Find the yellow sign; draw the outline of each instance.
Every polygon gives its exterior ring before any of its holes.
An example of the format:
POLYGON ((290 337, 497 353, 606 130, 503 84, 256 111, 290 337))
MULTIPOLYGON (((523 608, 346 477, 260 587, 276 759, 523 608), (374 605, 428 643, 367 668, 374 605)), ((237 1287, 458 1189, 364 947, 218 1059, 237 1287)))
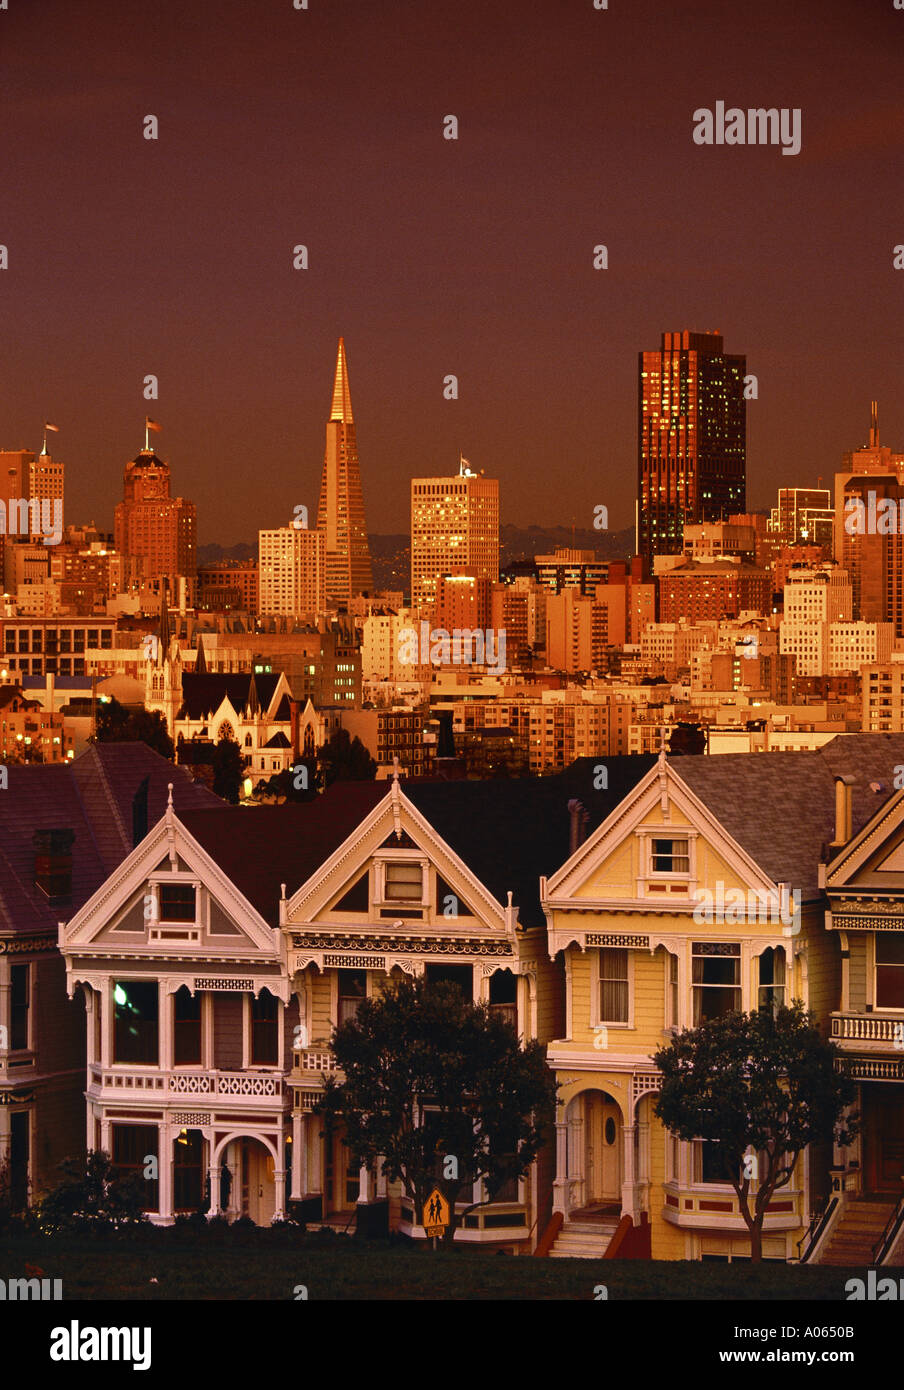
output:
POLYGON ((450 1222, 450 1210, 448 1201, 438 1188, 434 1187, 422 1210, 422 1222, 427 1236, 441 1236, 450 1222))

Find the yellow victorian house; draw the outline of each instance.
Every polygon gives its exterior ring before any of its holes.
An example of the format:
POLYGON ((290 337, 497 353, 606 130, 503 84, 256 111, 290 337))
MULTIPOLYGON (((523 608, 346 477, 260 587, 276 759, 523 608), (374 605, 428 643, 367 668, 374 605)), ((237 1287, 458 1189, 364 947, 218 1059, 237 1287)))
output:
MULTIPOLYGON (((560 1083, 553 1216, 541 1254, 731 1260, 749 1257, 747 1230, 717 1144, 678 1141, 655 1119, 654 1104, 661 1079, 652 1057, 677 1032, 733 1010, 772 1008, 799 998, 825 1022, 836 1003, 841 964, 837 939, 826 932, 819 867, 871 817, 883 795, 891 795, 888 735, 836 739, 817 752, 660 758, 656 764, 541 887, 551 958, 565 960, 565 1036, 550 1043, 547 1057, 560 1083)), ((811 1218, 829 1191, 832 1150, 829 1145, 802 1154, 790 1183, 776 1192, 764 1219, 763 1258, 797 1259, 811 1218)))

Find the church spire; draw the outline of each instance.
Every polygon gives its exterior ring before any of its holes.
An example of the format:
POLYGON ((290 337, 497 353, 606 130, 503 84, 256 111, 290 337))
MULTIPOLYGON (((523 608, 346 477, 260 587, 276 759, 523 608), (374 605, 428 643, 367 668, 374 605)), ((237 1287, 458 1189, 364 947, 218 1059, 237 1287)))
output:
POLYGON ((161 586, 161 601, 159 631, 158 663, 162 665, 168 657, 172 633, 169 619, 168 596, 168 585, 164 579, 161 586))
POLYGON ((340 337, 339 341, 330 419, 348 424, 354 423, 351 403, 344 338, 340 337))
POLYGON ((201 632, 198 632, 196 659, 194 670, 194 674, 207 674, 207 667, 201 632))

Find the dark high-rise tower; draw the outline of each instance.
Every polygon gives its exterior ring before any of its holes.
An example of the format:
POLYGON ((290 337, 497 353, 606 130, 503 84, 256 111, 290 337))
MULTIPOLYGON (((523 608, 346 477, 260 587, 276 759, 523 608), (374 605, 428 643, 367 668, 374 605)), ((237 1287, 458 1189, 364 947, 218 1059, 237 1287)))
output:
POLYGON ((638 488, 637 549, 649 566, 653 555, 681 553, 683 524, 713 521, 746 510, 746 405, 744 397, 746 357, 725 354, 720 333, 664 333, 660 350, 639 353, 638 488))
POLYGON ((344 338, 339 339, 331 412, 326 428, 326 446, 316 529, 324 535, 325 557, 325 593, 327 604, 347 605, 357 594, 373 592, 371 557, 365 519, 353 414, 350 396, 344 338))

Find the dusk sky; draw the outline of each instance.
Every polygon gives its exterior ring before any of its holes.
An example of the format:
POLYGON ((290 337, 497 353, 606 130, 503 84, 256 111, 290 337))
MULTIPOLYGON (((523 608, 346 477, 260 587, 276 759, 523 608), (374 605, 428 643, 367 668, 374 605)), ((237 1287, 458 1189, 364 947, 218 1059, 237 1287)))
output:
POLYGON ((503 522, 592 526, 594 505, 606 504, 612 529, 634 522, 638 350, 658 347, 662 330, 718 330, 758 377, 759 399, 748 404, 748 506, 773 504, 777 485, 828 482, 844 451, 867 442, 870 398, 879 399, 882 441, 904 451, 904 270, 893 270, 894 245, 904 243, 904 13, 889 0, 654 0, 613 0, 601 11, 589 0, 312 0, 299 12, 289 0, 119 0, 10 0, 0 15, 2 130, 0 234, 10 265, 1 275, 0 448, 39 447, 45 417, 61 427, 50 447, 66 464, 66 519, 111 527, 125 463, 141 446, 146 412, 164 425, 154 444, 173 467, 173 491, 196 501, 200 542, 255 541, 258 527, 288 524, 298 502, 316 510, 337 340, 345 337, 369 530, 408 531, 410 476, 457 471, 458 452, 500 481, 503 522), (802 153, 787 157, 778 146, 699 147, 692 140, 694 110, 726 106, 801 108, 802 153), (309 270, 292 269, 295 244, 308 246, 309 270), (159 376, 159 400, 143 399, 143 377, 159 376), (459 400, 443 399, 443 377, 459 377, 459 400), (593 247, 608 246, 609 270, 593 269, 593 247), (459 118, 458 141, 442 138, 445 115, 459 118), (145 115, 158 117, 159 139, 142 138, 145 115))

